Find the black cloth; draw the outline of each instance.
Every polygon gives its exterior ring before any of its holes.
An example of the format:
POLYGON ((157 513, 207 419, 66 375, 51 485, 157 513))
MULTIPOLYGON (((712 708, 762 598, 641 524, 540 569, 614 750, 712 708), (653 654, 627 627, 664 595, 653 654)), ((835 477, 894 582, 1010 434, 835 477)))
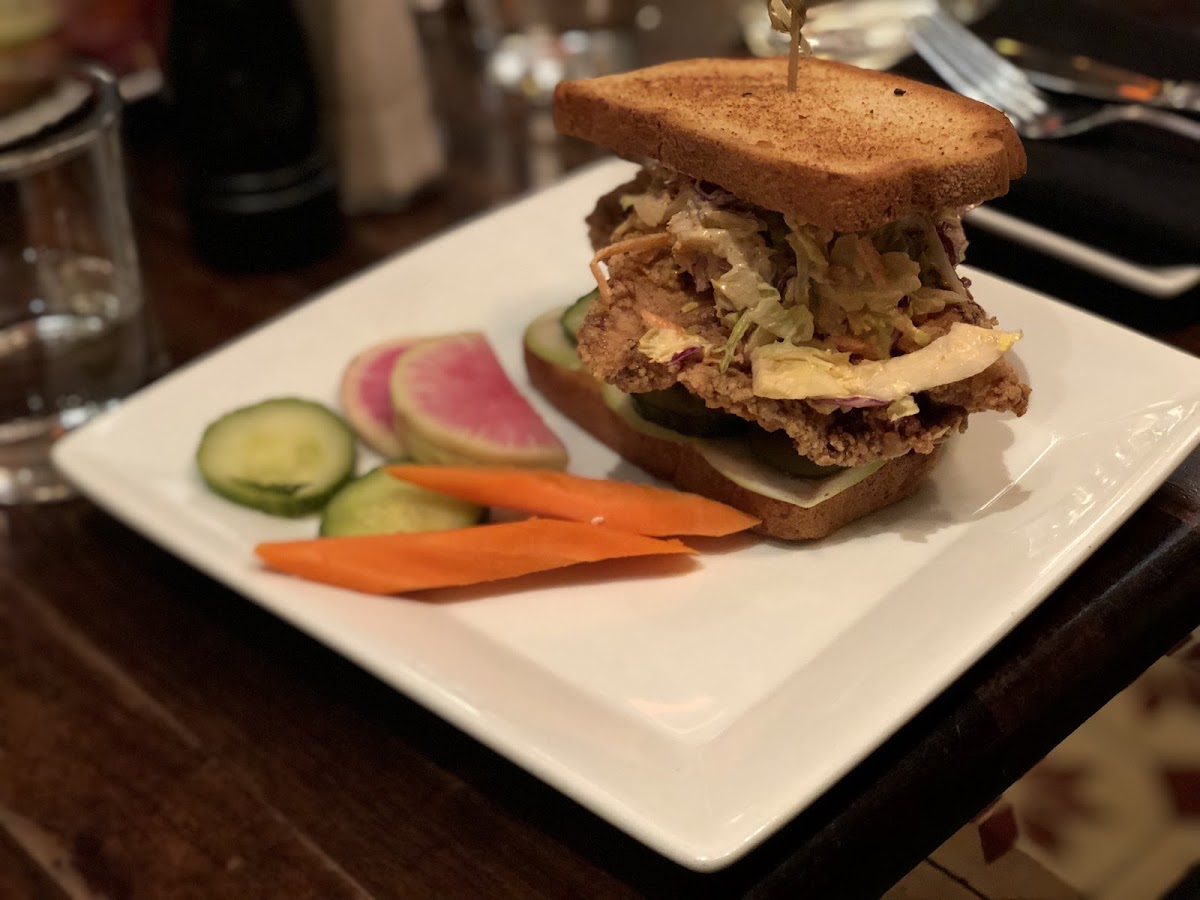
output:
MULTIPOLYGON (((1027 176, 1013 183, 1009 195, 990 202, 990 206, 1146 265, 1200 262, 1200 144, 1169 132, 1141 125, 1119 124, 1065 141, 1024 141, 1030 164, 1027 176)), ((1109 5, 1093 0, 1003 0, 996 9, 971 27, 986 40, 1005 35, 1050 49, 1083 54, 1156 77, 1200 80, 1200 34, 1167 21, 1134 17, 1117 4, 1109 5)), ((914 57, 899 63, 897 71, 929 82, 938 80, 924 62, 914 57)))

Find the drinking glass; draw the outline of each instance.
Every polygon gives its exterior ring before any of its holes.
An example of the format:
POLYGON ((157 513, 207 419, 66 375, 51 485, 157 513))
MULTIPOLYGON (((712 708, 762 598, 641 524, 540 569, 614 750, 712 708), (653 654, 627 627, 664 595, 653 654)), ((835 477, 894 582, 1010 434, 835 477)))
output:
POLYGON ((727 56, 740 51, 740 38, 737 11, 740 0, 466 0, 477 45, 484 54, 489 81, 535 102, 548 101, 555 85, 561 80, 609 74, 670 59, 707 56, 727 56))
POLYGON ((57 474, 48 457, 53 440, 113 405, 146 381, 150 374, 155 344, 145 310, 125 191, 119 130, 121 106, 115 77, 102 67, 81 63, 38 72, 0 67, 0 504, 33 503, 69 497, 71 489, 57 474))
POLYGON ((555 0, 467 0, 477 46, 485 55, 488 76, 494 83, 535 100, 546 99, 560 80, 621 71, 632 67, 634 54, 633 36, 639 3, 635 0, 583 0, 579 2, 559 2, 555 0))

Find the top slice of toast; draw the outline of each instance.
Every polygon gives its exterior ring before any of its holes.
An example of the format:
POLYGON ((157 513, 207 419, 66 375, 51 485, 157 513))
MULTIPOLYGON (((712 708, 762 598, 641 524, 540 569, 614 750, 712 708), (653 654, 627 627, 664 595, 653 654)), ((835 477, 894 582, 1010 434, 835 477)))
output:
POLYGON ((914 211, 928 213, 974 205, 1007 192, 1010 180, 1025 174, 1026 158, 1020 139, 1005 116, 996 109, 948 91, 891 74, 810 57, 799 61, 797 91, 787 91, 787 59, 701 59, 672 62, 627 73, 558 84, 554 99, 555 124, 562 133, 592 141, 629 159, 653 158, 695 179, 711 182, 752 203, 834 231, 867 231, 914 211))

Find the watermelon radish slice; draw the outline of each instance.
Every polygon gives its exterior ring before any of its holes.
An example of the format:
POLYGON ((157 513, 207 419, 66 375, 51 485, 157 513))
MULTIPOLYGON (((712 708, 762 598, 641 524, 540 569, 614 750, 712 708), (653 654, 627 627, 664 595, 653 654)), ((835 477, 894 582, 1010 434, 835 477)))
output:
POLYGON ((464 333, 427 340, 400 356, 392 372, 391 395, 398 422, 402 423, 409 452, 419 463, 505 465, 565 469, 568 460, 566 448, 507 377, 486 338, 480 333, 464 333))
POLYGON ((353 358, 343 373, 339 395, 339 403, 344 416, 363 443, 386 458, 403 457, 406 453, 403 436, 399 433, 390 396, 391 375, 397 360, 421 339, 401 338, 391 340, 368 348, 353 358))

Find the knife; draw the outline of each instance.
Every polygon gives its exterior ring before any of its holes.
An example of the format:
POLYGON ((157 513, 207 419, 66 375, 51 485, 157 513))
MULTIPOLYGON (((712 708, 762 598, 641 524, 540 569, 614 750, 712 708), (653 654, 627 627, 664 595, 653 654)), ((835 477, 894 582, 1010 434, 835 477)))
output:
POLYGON ((993 41, 996 50, 1019 66, 1037 86, 1053 91, 1109 101, 1145 104, 1200 113, 1200 82, 1181 80, 1158 79, 1079 55, 1061 53, 1034 46, 1011 38, 1002 37, 993 41))

